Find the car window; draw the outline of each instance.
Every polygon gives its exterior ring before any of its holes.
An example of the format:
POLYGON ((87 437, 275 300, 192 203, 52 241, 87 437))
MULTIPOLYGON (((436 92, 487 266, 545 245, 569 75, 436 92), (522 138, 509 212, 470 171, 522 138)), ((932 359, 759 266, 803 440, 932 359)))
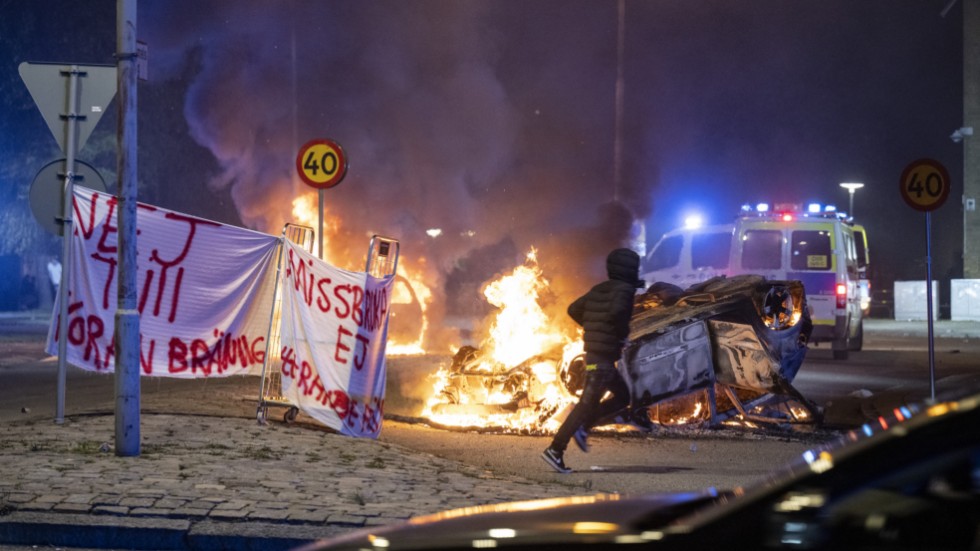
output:
POLYGON ((792 232, 791 243, 791 265, 793 270, 807 270, 828 271, 832 269, 832 243, 830 231, 810 230, 798 230, 792 232))
POLYGON ((782 233, 777 230, 747 230, 744 234, 742 248, 742 267, 748 269, 777 269, 781 268, 782 233))
POLYGON ((728 267, 731 244, 731 233, 709 233, 707 234, 697 234, 692 237, 691 253, 692 259, 692 268, 697 269, 710 268, 723 269, 728 267))
POLYGON ((652 271, 675 267, 678 265, 683 244, 683 236, 678 235, 666 238, 660 241, 648 258, 646 270, 652 271))

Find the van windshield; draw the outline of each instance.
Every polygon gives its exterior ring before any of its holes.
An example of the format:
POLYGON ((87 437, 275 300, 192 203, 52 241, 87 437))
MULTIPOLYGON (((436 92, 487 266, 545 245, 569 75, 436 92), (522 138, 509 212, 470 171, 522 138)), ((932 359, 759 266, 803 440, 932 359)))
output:
POLYGON ((831 270, 831 236, 829 231, 801 230, 792 232, 791 247, 791 264, 793 270, 831 270))
POLYGON ((711 268, 716 269, 724 269, 728 267, 732 237, 730 232, 720 233, 697 234, 692 237, 691 254, 692 268, 697 269, 711 268))
POLYGON ((674 267, 678 265, 683 244, 683 236, 677 235, 662 239, 650 254, 647 261, 646 271, 655 271, 674 267))
POLYGON ((777 230, 749 230, 744 233, 742 252, 742 267, 749 269, 777 269, 781 268, 782 233, 777 230))

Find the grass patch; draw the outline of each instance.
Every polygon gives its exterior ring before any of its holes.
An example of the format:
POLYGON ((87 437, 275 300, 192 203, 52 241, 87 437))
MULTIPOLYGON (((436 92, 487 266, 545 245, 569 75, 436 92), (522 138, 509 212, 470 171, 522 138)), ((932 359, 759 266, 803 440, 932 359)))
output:
POLYGON ((350 465, 356 459, 356 455, 347 452, 341 451, 339 457, 341 463, 345 465, 350 465))
POLYGON ((282 458, 283 454, 280 452, 273 450, 267 446, 264 446, 260 448, 255 448, 249 447, 244 450, 244 454, 247 458, 262 460, 277 460, 282 458))
POLYGON ((100 443, 93 441, 79 441, 72 446, 69 451, 84 455, 90 455, 102 453, 100 449, 101 445, 100 443))

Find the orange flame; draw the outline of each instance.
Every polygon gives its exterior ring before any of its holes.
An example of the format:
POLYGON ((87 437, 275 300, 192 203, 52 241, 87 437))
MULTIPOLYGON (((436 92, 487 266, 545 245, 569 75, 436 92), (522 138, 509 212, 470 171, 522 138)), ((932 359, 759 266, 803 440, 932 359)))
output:
MULTIPOLYGON (((317 228, 319 221, 319 211, 318 196, 316 192, 312 192, 296 197, 292 202, 292 215, 295 222, 313 228, 318 236, 321 230, 317 228)), ((332 264, 336 264, 329 247, 333 238, 339 234, 341 221, 338 217, 331 215, 325 206, 323 216, 323 226, 322 230, 324 241, 324 261, 332 264)), ((316 246, 313 253, 317 252, 316 246)))
POLYGON ((424 283, 423 274, 419 271, 412 272, 406 267, 405 263, 400 261, 397 270, 397 275, 403 278, 404 285, 396 281, 391 299, 392 306, 417 304, 420 311, 420 320, 395 319, 388 323, 407 323, 418 326, 417 336, 414 340, 403 342, 390 334, 386 347, 386 355, 421 355, 427 353, 423 346, 429 324, 426 312, 433 298, 432 290, 424 283))
POLYGON ((499 308, 479 349, 470 349, 472 355, 467 357, 461 349, 452 366, 440 368, 433 376, 433 389, 422 416, 442 425, 473 427, 496 427, 513 430, 554 431, 575 398, 563 384, 561 371, 582 349, 582 341, 568 337, 544 312, 538 302, 540 294, 550 286, 537 264, 536 250, 531 249, 524 264, 485 286, 483 293, 487 301, 499 308))

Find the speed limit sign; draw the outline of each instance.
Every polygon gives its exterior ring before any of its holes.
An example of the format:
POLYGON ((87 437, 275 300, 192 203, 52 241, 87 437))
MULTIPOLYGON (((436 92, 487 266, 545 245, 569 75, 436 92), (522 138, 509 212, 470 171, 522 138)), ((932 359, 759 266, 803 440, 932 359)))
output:
POLYGON ((933 159, 920 159, 908 165, 902 173, 900 184, 900 190, 902 197, 909 206, 920 211, 927 212, 937 209, 944 204, 949 195, 951 186, 948 172, 943 165, 933 159))
POLYGON ((317 189, 327 189, 339 184, 346 174, 348 166, 346 156, 340 145, 329 139, 317 139, 306 143, 299 151, 295 161, 298 174, 305 183, 317 189))

